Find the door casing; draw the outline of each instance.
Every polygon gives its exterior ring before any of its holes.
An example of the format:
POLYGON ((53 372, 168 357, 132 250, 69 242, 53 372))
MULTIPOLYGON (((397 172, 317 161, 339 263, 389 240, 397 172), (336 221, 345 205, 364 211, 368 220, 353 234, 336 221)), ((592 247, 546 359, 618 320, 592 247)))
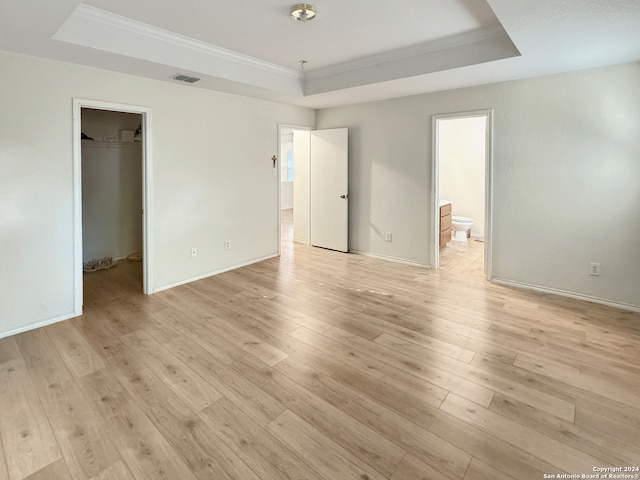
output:
POLYGON ((82 108, 86 108, 140 114, 142 118, 143 146, 142 172, 143 182, 142 188, 143 218, 143 293, 148 294, 153 293, 152 273, 153 268, 152 214, 153 210, 152 197, 152 113, 150 108, 132 105, 78 98, 74 98, 72 118, 73 124, 73 185, 74 207, 73 236, 74 260, 73 264, 74 278, 74 312, 76 316, 82 314, 83 296, 83 267, 82 248, 83 244, 82 227, 82 173, 81 112, 82 108))
POLYGON ((479 117, 486 117, 485 166, 485 223, 484 230, 485 234, 484 251, 484 272, 487 279, 492 280, 492 242, 493 236, 492 232, 493 220, 492 216, 493 196, 493 109, 441 114, 432 116, 432 136, 431 211, 432 238, 430 244, 429 255, 433 269, 439 269, 439 254, 440 250, 439 243, 439 222, 440 218, 439 209, 439 174, 440 170, 439 121, 446 120, 479 117))

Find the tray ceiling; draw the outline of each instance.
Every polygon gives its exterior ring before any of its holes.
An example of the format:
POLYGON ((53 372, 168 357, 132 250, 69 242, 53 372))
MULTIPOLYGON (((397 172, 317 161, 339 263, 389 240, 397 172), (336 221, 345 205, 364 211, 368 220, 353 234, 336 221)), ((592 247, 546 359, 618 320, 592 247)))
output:
POLYGON ((70 0, 15 2, 0 0, 0 49, 104 68, 169 81, 178 72, 203 79, 184 88, 208 88, 319 108, 334 105, 394 97, 640 60, 640 2, 633 0, 570 0, 559 2, 552 0, 403 0, 396 2, 377 2, 329 0, 316 1, 317 19, 303 24, 287 17, 292 3, 272 0, 249 0, 242 2, 119 0, 70 0))

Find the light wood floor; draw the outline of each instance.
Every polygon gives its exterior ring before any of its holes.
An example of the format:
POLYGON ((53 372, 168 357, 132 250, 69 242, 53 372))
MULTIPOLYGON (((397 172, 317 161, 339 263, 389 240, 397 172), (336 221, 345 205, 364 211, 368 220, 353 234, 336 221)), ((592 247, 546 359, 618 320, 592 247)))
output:
POLYGON ((215 479, 404 480, 429 479, 543 479, 545 474, 589 474, 595 467, 640 465, 640 315, 571 300, 504 288, 484 281, 480 274, 454 268, 435 271, 283 242, 283 256, 150 296, 141 295, 140 263, 122 263, 114 268, 86 275, 84 316, 0 340, 0 479, 23 480, 93 479, 98 480, 162 479, 171 480, 215 479))

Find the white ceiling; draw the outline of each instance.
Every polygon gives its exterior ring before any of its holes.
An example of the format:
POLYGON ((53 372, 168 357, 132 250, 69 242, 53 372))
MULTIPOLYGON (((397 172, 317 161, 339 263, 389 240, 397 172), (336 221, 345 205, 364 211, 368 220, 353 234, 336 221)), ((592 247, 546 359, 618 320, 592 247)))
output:
POLYGON ((640 60, 640 0, 403 0, 389 1, 339 0, 317 0, 318 18, 308 23, 293 21, 287 14, 294 1, 254 0, 223 2, 196 0, 85 0, 0 0, 0 49, 119 71, 174 82, 169 77, 179 72, 203 79, 184 88, 208 88, 317 108, 429 92, 640 60), (302 72, 300 60, 307 61, 302 72))
POLYGON ((83 3, 144 23, 286 67, 299 68, 299 60, 305 59, 309 62, 305 68, 309 70, 383 53, 498 24, 498 20, 484 0, 405 0, 400 2, 357 0, 326 0, 317 3, 319 11, 316 19, 307 23, 292 20, 288 15, 290 7, 297 2, 256 0, 219 2, 195 0, 161 0, 152 2, 123 0, 90 0, 83 3), (360 10, 366 12, 358 19, 360 10))

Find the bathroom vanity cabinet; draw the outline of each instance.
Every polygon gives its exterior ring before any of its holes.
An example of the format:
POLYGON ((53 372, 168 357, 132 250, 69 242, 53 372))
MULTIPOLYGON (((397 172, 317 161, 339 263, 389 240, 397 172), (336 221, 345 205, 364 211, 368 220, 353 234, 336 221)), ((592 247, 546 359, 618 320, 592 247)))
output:
POLYGON ((441 203, 439 208, 440 210, 440 240, 439 244, 441 248, 445 246, 451 239, 451 217, 452 207, 451 203, 441 203))

